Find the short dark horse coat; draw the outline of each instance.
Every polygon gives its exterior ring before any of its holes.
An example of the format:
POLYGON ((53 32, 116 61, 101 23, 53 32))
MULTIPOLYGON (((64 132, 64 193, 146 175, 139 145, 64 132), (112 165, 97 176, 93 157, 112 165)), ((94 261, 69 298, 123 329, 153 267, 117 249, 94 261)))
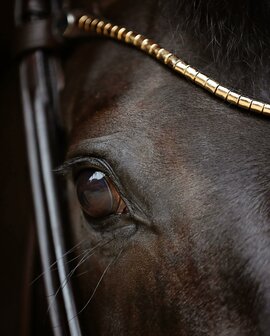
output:
MULTIPOLYGON (((70 136, 70 144, 64 169, 72 171, 75 178, 83 172, 103 172, 115 187, 126 205, 125 211, 99 219, 89 217, 80 208, 75 189, 69 193, 74 243, 81 243, 80 252, 97 246, 91 255, 80 267, 82 274, 77 280, 77 289, 80 296, 81 319, 86 334, 97 335, 270 335, 270 239, 269 235, 270 145, 269 120, 240 111, 215 99, 136 50, 110 40, 97 37, 75 48, 66 64, 66 86, 63 96, 63 113, 70 136)), ((270 1, 216 0, 129 1, 115 0, 73 2, 75 7, 81 6, 88 11, 151 37, 195 67, 228 86, 258 99, 269 101, 270 37, 270 1)))
MULTIPOLYGON (((69 136, 69 144, 65 163, 60 169, 68 176, 71 226, 66 228, 71 246, 77 245, 73 263, 75 291, 83 335, 148 336, 172 335, 183 336, 221 335, 240 336, 270 336, 270 238, 269 234, 270 146, 269 120, 235 108, 215 99, 137 50, 101 37, 93 37, 85 42, 74 45, 66 56, 64 67, 66 85, 62 97, 62 113, 69 136)), ((253 98, 269 102, 270 62, 270 1, 266 0, 98 0, 73 0, 71 5, 149 36, 196 68, 229 87, 253 98)))

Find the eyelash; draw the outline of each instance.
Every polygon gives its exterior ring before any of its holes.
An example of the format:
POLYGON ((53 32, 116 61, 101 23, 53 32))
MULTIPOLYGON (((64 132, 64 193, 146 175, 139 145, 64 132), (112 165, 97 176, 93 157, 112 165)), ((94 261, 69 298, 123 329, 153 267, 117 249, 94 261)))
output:
MULTIPOLYGON (((110 167, 106 162, 104 159, 92 157, 77 157, 69 159, 65 162, 59 167, 55 169, 55 173, 72 179, 75 181, 78 175, 85 169, 96 169, 102 172, 108 177, 112 179, 114 182, 115 178, 115 175, 110 167)), ((117 188, 118 187, 119 183, 116 183, 117 188)))
POLYGON ((74 160, 76 160, 77 161, 72 161, 72 171, 73 179, 76 179, 77 177, 83 170, 88 169, 95 169, 100 171, 110 178, 111 178, 111 171, 107 169, 107 165, 105 165, 103 160, 94 158, 79 158, 74 160))

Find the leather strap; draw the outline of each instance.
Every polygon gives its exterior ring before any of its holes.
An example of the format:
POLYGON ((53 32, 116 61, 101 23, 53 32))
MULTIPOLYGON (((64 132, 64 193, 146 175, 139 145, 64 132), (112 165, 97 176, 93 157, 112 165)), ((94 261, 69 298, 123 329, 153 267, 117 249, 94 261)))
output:
POLYGON ((33 51, 37 49, 45 49, 50 50, 58 48, 62 44, 63 40, 60 33, 58 33, 54 20, 50 19, 41 19, 25 23, 17 28, 16 33, 14 51, 16 57, 19 57, 28 52, 33 51))

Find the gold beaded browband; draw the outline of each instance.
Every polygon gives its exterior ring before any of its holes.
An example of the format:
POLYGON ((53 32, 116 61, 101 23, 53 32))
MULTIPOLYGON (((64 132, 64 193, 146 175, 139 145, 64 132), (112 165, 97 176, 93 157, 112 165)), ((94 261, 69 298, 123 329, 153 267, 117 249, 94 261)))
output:
POLYGON ((134 32, 123 27, 118 26, 106 21, 86 15, 77 15, 70 13, 67 15, 68 27, 63 35, 69 36, 70 31, 74 29, 74 28, 85 33, 91 32, 102 35, 130 44, 143 51, 154 58, 163 63, 167 66, 191 81, 205 90, 231 104, 241 108, 265 115, 270 116, 270 104, 264 103, 239 94, 223 86, 214 80, 205 75, 186 63, 171 52, 163 48, 153 41, 140 34, 134 32))

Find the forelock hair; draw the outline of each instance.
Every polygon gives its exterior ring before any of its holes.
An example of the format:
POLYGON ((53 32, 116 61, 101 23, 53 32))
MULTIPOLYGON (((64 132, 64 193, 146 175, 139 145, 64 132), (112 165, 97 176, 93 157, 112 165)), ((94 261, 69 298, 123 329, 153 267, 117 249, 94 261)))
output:
POLYGON ((160 5, 170 18, 176 21, 181 25, 182 29, 188 30, 196 38, 205 40, 213 55, 215 61, 222 61, 232 60, 250 63, 251 65, 260 62, 264 55, 269 55, 270 49, 270 27, 269 23, 270 7, 270 1, 266 0, 170 0, 165 2, 160 0, 160 5))

